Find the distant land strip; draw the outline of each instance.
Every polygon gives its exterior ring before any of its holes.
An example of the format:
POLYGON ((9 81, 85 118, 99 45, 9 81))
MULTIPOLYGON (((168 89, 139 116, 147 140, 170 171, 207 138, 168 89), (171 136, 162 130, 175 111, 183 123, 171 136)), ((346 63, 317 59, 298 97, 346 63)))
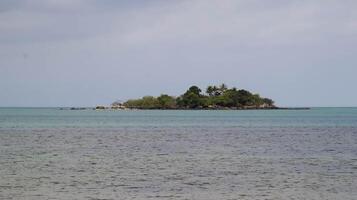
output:
MULTIPOLYGON (((165 110, 241 110, 264 109, 274 109, 297 110, 305 110, 310 108, 304 107, 277 107, 272 99, 263 97, 256 93, 255 94, 245 89, 237 89, 236 87, 228 88, 226 84, 222 84, 217 86, 208 86, 204 92, 196 85, 189 87, 185 93, 176 97, 177 96, 171 96, 167 94, 162 94, 157 97, 151 96, 147 96, 137 99, 131 99, 124 102, 117 101, 111 104, 111 106, 97 106, 93 109, 99 110, 110 109, 145 109, 150 110, 154 109, 165 110)), ((72 110, 82 110, 86 108, 69 108, 72 110)))

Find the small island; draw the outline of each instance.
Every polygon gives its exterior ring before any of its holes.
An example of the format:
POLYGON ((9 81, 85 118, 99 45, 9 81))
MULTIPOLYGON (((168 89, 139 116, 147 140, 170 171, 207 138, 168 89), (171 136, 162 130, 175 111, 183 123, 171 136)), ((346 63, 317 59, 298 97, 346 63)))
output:
POLYGON ((114 102, 111 107, 115 109, 218 109, 267 109, 279 109, 274 104, 272 99, 262 97, 258 94, 254 94, 247 90, 234 88, 228 88, 225 83, 218 86, 208 86, 203 94, 202 90, 197 86, 192 86, 183 94, 177 97, 163 94, 157 97, 151 96, 145 96, 139 99, 132 99, 123 103, 119 102, 114 102))

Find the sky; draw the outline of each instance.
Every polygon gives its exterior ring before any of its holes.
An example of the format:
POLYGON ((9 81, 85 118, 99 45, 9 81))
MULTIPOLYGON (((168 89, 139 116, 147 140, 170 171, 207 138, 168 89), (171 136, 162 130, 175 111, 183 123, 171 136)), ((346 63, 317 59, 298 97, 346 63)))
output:
POLYGON ((228 86, 247 89, 262 96, 272 98, 278 106, 357 106, 357 0, 181 0, 123 1, 109 0, 0 0, 0 106, 45 106, 85 106, 108 105, 114 101, 164 93, 175 95, 183 94, 190 85, 197 85, 204 90, 207 85, 226 83, 228 86))

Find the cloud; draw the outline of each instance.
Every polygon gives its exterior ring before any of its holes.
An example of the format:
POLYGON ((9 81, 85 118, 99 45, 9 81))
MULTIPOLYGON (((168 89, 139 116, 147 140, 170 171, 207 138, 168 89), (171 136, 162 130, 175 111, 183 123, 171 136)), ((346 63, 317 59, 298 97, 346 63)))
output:
POLYGON ((68 0, 58 1, 54 0, 44 1, 31 0, 21 1, 4 1, 1 6, 10 10, 0 15, 2 36, 0 36, 0 42, 4 43, 54 41, 92 37, 113 37, 113 40, 120 40, 124 43, 136 45, 177 40, 185 42, 212 40, 226 41, 247 45, 291 44, 312 43, 333 37, 356 36, 356 15, 354 9, 357 5, 354 1, 347 1, 342 4, 337 1, 281 1, 234 1, 230 0, 224 1, 171 1, 171 3, 163 3, 159 1, 152 3, 131 3, 127 1, 98 1, 68 0))
MULTIPOLYGON (((302 99, 311 94, 304 104, 320 100, 317 89, 322 97, 330 92, 325 88, 331 87, 345 91, 343 82, 353 83, 353 67, 357 63, 355 57, 357 41, 357 2, 350 0, 343 1, 331 0, 327 1, 319 0, 310 1, 302 0, 285 1, 281 0, 228 0, 140 1, 86 0, 41 1, 37 0, 2 0, 0 6, 0 91, 10 91, 14 84, 19 90, 0 94, 11 102, 23 93, 30 94, 35 87, 42 96, 42 102, 46 105, 46 95, 65 96, 69 93, 77 104, 96 101, 101 102, 163 92, 178 94, 190 84, 204 85, 223 82, 240 87, 247 87, 266 96, 270 96, 283 105, 294 105, 298 98, 302 99), (118 95, 118 86, 130 86, 131 90, 121 90, 118 95), (337 78, 334 85, 327 79, 337 78), (81 95, 77 95, 71 90, 82 91, 81 95), (293 89, 295 94, 286 97, 293 89)), ((349 102, 357 101, 357 95, 349 98, 349 102)), ((41 102, 34 94, 32 102, 41 102)), ((343 98, 332 101, 348 103, 343 98)))
MULTIPOLYGON (((144 19, 144 23, 124 36, 124 41, 127 42, 139 43, 165 41, 213 41, 217 40, 222 41, 226 40, 234 43, 247 45, 292 44, 302 44, 319 42, 332 37, 343 37, 347 35, 355 35, 351 27, 357 18, 353 8, 357 7, 355 2, 348 4, 342 5, 336 1, 323 3, 314 1, 310 2, 306 1, 290 1, 278 4, 273 1, 236 1, 187 1, 183 3, 177 4, 172 8, 156 14, 155 18, 144 19)), ((147 13, 142 13, 143 16, 147 16, 147 13)))

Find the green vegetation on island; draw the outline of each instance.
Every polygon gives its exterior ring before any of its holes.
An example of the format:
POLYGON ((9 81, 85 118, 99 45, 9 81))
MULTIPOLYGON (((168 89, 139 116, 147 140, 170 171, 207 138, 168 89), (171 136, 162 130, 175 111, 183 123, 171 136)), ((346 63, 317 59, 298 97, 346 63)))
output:
POLYGON ((274 101, 268 98, 263 98, 258 94, 254 94, 247 90, 234 88, 228 88, 224 83, 219 86, 208 86, 204 94, 198 86, 192 86, 183 94, 177 97, 166 95, 168 94, 163 94, 157 97, 151 96, 145 96, 139 99, 132 99, 127 101, 122 104, 114 102, 112 106, 120 106, 131 109, 272 109, 276 108, 274 104, 274 101))

